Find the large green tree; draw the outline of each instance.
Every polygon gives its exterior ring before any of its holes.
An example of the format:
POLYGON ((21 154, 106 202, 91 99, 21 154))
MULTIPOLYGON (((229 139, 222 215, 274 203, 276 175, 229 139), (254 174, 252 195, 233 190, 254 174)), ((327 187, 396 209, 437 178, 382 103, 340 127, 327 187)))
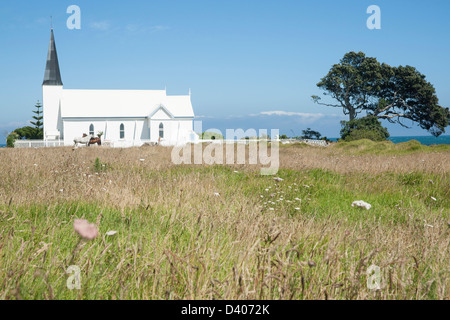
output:
POLYGON ((317 85, 320 89, 324 90, 324 95, 329 96, 338 103, 323 103, 320 97, 312 95, 313 101, 321 105, 342 108, 344 113, 349 116, 350 121, 356 119, 358 115, 363 112, 381 119, 407 127, 401 120, 408 119, 414 121, 422 128, 437 136, 445 132, 445 128, 449 125, 450 115, 449 109, 440 106, 434 87, 430 82, 426 81, 426 77, 413 67, 409 66, 392 67, 386 64, 378 62, 376 58, 368 57, 362 52, 348 52, 341 60, 339 64, 333 65, 329 72, 317 85))

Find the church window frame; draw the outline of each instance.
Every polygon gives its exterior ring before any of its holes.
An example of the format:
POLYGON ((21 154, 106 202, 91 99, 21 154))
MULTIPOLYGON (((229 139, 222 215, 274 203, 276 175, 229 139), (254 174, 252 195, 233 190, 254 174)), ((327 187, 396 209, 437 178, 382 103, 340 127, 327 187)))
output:
POLYGON ((121 123, 120 126, 120 139, 125 139, 125 127, 123 123, 121 123))
POLYGON ((161 122, 159 126, 159 136, 162 140, 164 137, 164 124, 161 122))
POLYGON ((89 135, 92 135, 93 137, 95 130, 94 129, 94 125, 91 123, 89 127, 89 135))

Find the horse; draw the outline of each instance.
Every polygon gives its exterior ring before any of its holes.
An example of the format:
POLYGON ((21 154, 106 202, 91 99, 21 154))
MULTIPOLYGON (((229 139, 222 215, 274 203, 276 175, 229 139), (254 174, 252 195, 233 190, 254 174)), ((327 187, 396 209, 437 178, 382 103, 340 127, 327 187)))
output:
POLYGON ((78 148, 78 147, 79 144, 83 144, 87 146, 89 146, 89 144, 90 140, 94 137, 92 135, 88 136, 88 135, 84 133, 83 136, 84 137, 78 137, 74 139, 74 149, 78 148))
POLYGON ((96 145, 100 146, 102 145, 101 140, 101 138, 99 137, 92 137, 89 142, 88 146, 95 144, 98 144, 96 145))

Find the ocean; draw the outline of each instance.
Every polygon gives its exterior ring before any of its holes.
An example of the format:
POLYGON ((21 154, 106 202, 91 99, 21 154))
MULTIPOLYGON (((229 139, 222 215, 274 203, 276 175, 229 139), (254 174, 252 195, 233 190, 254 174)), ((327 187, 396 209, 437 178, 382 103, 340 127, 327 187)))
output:
MULTIPOLYGON (((420 142, 421 144, 426 145, 446 144, 450 144, 450 135, 443 135, 445 136, 436 137, 438 138, 431 136, 408 136, 394 137, 390 137, 389 140, 395 143, 407 142, 408 141, 412 140, 416 140, 420 142)), ((6 144, 0 144, 0 148, 6 147, 6 144)), ((335 141, 339 140, 338 139, 338 138, 332 138, 329 140, 335 141)))
MULTIPOLYGON (((429 136, 409 136, 391 137, 387 139, 391 141, 394 143, 399 143, 406 142, 412 140, 416 140, 422 144, 427 145, 450 144, 450 135, 446 135, 435 138, 437 137, 429 136)), ((336 141, 340 138, 333 138, 329 139, 332 141, 336 141)))
POLYGON ((420 142, 421 144, 425 145, 446 144, 450 144, 450 135, 446 135, 435 138, 437 137, 429 136, 420 136, 400 137, 391 137, 388 139, 395 143, 399 143, 408 141, 412 140, 416 140, 420 142))

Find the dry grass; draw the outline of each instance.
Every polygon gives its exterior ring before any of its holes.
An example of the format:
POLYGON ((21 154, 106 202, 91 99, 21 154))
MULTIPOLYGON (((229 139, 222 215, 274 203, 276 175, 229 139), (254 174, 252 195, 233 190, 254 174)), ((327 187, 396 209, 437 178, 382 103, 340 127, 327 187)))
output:
POLYGON ((246 165, 220 166, 172 165, 170 149, 160 147, 127 149, 83 148, 73 151, 69 148, 43 149, 1 149, 0 194, 0 299, 334 299, 449 299, 449 266, 450 152, 446 150, 366 150, 361 146, 321 148, 283 145, 280 149, 280 176, 285 180, 278 184, 270 177, 259 175, 258 167, 246 165), (101 236, 94 241, 84 242, 72 263, 81 267, 82 290, 67 290, 65 273, 78 239, 71 226, 75 218, 84 218, 99 225, 101 236), (367 269, 372 263, 380 267, 382 276, 381 290, 367 289, 367 269), (369 212, 350 207, 353 200, 366 200, 374 206, 369 212), (117 230, 115 237, 104 236, 108 230, 117 230))

